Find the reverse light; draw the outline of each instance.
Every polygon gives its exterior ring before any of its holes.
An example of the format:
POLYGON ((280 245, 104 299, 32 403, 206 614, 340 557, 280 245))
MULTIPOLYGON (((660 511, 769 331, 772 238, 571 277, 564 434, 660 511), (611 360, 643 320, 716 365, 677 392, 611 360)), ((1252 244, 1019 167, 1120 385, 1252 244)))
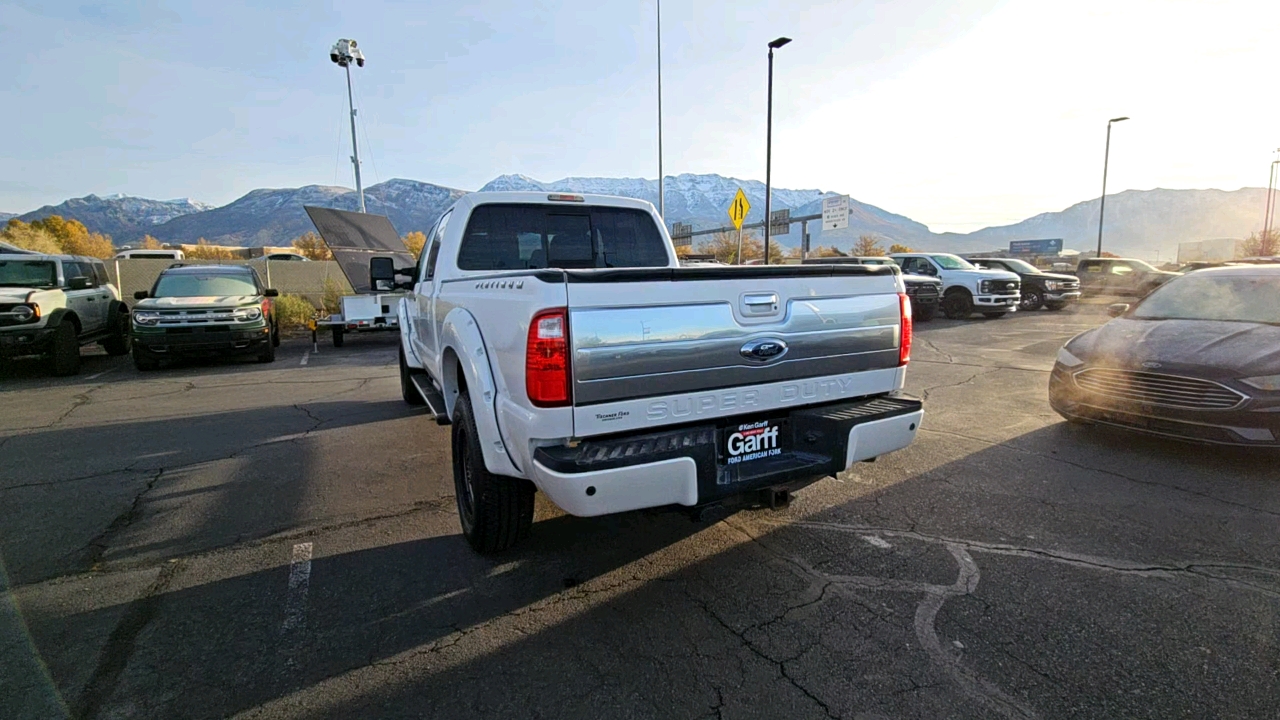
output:
POLYGON ((1273 375, 1269 376, 1261 376, 1241 379, 1241 382, 1257 389, 1272 392, 1280 391, 1280 375, 1273 375))
POLYGON ((1084 361, 1075 356, 1064 347, 1059 352, 1057 356, 1057 363, 1069 368, 1074 368, 1083 365, 1084 361))
POLYGON ((576 202, 580 203, 585 202, 585 198, 581 195, 569 194, 551 194, 547 196, 548 201, 557 202, 576 202))
POLYGON ((161 317, 158 312, 146 311, 135 311, 133 314, 133 320, 136 324, 144 326, 152 326, 157 325, 161 317))
POLYGON ((537 407, 559 407, 569 405, 571 401, 570 386, 570 366, 568 348, 568 331, 567 308, 555 308, 538 312, 533 318, 529 327, 526 351, 526 389, 530 402, 537 407))
POLYGON ((900 366, 906 365, 910 359, 913 331, 913 321, 911 301, 907 294, 899 292, 900 306, 901 330, 899 361, 900 366))

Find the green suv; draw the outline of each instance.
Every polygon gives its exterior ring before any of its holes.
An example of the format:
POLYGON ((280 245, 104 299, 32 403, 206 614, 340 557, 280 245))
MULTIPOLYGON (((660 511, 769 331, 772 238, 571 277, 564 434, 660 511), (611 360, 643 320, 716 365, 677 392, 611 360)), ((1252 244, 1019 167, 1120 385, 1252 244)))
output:
POLYGON ((273 300, 279 292, 264 287, 254 269, 243 266, 190 266, 179 264, 162 271, 151 291, 137 291, 132 314, 133 359, 138 370, 153 370, 164 358, 252 355, 260 362, 273 362, 279 341, 279 330, 273 300))

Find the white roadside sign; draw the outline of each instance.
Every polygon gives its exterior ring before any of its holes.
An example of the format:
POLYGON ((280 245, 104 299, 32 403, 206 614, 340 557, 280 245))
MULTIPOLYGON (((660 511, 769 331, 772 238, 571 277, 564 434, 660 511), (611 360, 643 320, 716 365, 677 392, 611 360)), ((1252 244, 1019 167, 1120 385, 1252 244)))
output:
POLYGON ((845 195, 825 198, 823 202, 822 223, 823 230, 831 230, 847 228, 849 224, 849 197, 845 195))

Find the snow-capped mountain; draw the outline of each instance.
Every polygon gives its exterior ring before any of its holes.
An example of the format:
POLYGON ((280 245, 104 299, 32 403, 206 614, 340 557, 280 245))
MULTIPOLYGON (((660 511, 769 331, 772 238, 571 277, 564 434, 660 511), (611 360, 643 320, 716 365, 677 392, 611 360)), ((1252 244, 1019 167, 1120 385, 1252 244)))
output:
MULTIPOLYGON (((256 246, 287 245, 294 237, 315 230, 303 207, 309 205, 355 211, 360 206, 354 190, 341 187, 311 185, 297 188, 255 190, 225 206, 200 213, 177 218, 157 229, 155 236, 165 241, 192 243, 203 237, 213 244, 256 246)), ((394 179, 365 189, 366 212, 387 216, 401 234, 416 230, 426 231, 452 202, 463 195, 463 191, 411 180, 394 179)))
POLYGON ((28 222, 54 215, 80 221, 93 231, 109 235, 118 243, 137 239, 148 233, 154 234, 156 227, 178 217, 211 209, 213 206, 188 199, 162 201, 116 194, 105 196, 91 194, 84 197, 69 199, 56 206, 46 206, 18 216, 21 221, 28 222))
POLYGON ((17 217, 17 213, 0 212, 0 223, 6 222, 12 218, 17 217))

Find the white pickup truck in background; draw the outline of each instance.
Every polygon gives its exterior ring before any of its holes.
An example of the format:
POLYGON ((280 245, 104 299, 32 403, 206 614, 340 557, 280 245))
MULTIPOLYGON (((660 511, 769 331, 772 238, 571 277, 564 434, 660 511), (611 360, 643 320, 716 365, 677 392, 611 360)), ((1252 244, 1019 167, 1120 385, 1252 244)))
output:
POLYGON ((833 266, 679 267, 671 241, 651 204, 621 197, 523 193, 473 193, 458 200, 437 222, 415 268, 396 269, 388 257, 369 261, 373 283, 409 276, 400 310, 402 396, 409 403, 427 406, 440 424, 452 424, 452 460, 461 525, 468 540, 480 552, 500 551, 528 535, 537 489, 570 515, 591 516, 669 505, 700 507, 746 499, 774 505, 802 486, 912 443, 923 415, 921 402, 901 393, 910 350, 911 316, 899 271, 892 267, 833 266))

